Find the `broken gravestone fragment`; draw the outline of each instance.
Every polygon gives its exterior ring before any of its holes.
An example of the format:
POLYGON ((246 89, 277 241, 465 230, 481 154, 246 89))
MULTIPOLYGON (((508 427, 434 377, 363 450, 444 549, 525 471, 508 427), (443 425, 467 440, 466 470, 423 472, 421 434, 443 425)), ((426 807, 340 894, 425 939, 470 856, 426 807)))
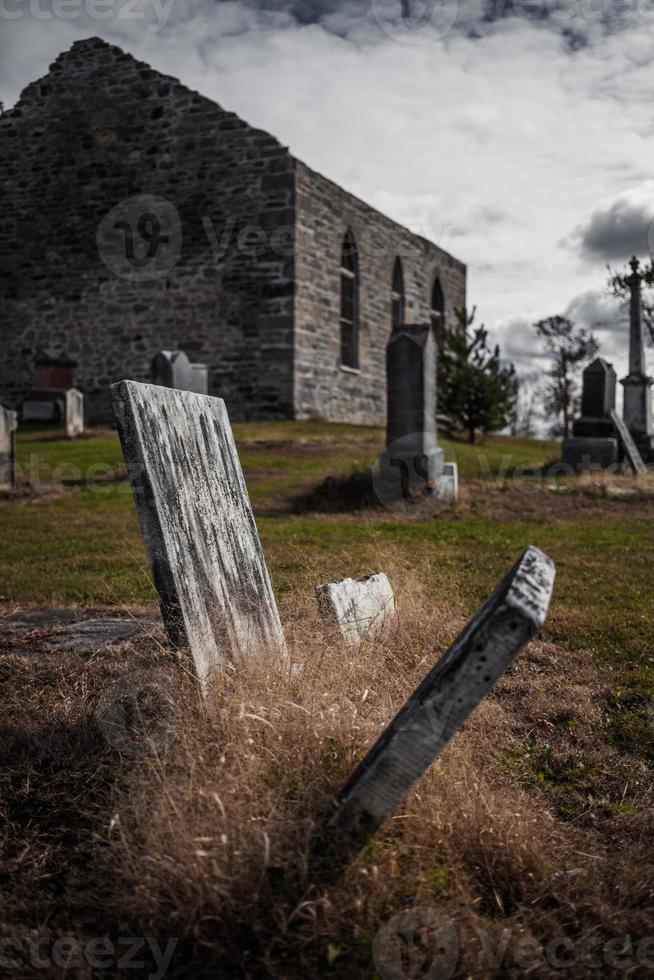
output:
POLYGON ((350 578, 316 587, 316 596, 319 608, 324 618, 338 625, 347 643, 351 646, 357 646, 366 638, 379 638, 396 618, 396 611, 393 591, 387 576, 382 572, 357 580, 350 578))
POLYGON ((284 637, 226 409, 223 399, 125 380, 112 387, 114 411, 137 510, 166 629, 174 645, 188 644, 203 691, 214 669, 266 653, 286 655, 284 637))
POLYGON ((555 575, 554 563, 538 549, 530 547, 411 696, 362 761, 336 798, 322 839, 328 850, 332 841, 337 838, 345 853, 360 847, 392 814, 413 785, 438 755, 544 621, 549 607, 555 575))

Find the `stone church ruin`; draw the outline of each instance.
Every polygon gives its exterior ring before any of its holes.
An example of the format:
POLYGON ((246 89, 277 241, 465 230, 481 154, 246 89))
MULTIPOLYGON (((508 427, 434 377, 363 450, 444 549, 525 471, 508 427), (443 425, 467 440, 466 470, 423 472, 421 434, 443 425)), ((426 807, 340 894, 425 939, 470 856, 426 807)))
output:
POLYGON ((0 159, 3 172, 0 301, 4 335, 0 400, 12 409, 19 408, 35 384, 36 364, 43 356, 75 365, 72 385, 83 393, 89 422, 111 419, 110 385, 125 378, 149 382, 153 358, 161 350, 183 350, 192 364, 207 365, 208 393, 224 398, 232 419, 321 418, 364 424, 384 424, 386 407, 385 346, 393 326, 431 323, 437 343, 465 300, 466 266, 434 244, 385 217, 295 158, 276 139, 116 47, 94 38, 78 42, 58 57, 46 76, 26 87, 17 105, 0 117, 0 159))

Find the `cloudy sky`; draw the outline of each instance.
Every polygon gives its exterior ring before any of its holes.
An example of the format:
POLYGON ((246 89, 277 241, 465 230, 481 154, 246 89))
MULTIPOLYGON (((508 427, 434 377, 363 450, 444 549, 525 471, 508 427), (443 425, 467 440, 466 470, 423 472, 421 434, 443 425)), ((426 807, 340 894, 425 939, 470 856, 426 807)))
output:
POLYGON ((272 0, 0 0, 0 99, 10 108, 28 82, 44 74, 56 55, 80 38, 98 34, 278 136, 298 157, 396 219, 437 242, 469 264, 469 300, 522 372, 543 371, 531 324, 540 317, 563 312, 595 328, 605 356, 623 373, 626 365, 626 322, 606 292, 606 263, 621 267, 632 252, 645 256, 654 245, 654 101, 654 0, 272 0))

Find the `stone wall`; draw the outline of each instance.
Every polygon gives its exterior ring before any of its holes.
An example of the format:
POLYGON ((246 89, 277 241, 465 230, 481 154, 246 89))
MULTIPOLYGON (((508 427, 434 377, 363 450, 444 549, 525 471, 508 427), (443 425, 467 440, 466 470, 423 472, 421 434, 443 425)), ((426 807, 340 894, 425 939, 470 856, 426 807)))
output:
POLYGON ((385 346, 390 328, 390 286, 394 259, 400 254, 404 268, 407 322, 428 322, 432 282, 438 272, 444 289, 448 320, 465 296, 465 267, 440 249, 383 216, 294 159, 277 140, 106 42, 96 38, 77 42, 52 65, 46 77, 27 86, 17 106, 0 118, 0 214, 0 316, 4 332, 0 363, 0 401, 17 408, 35 379, 35 358, 40 351, 76 360, 75 386, 84 392, 90 422, 110 418, 109 385, 120 379, 149 380, 151 358, 161 349, 177 347, 210 367, 210 392, 225 398, 232 419, 312 417, 366 424, 383 424, 385 415, 385 346), (340 368, 340 258, 342 238, 349 226, 357 239, 360 271, 360 371, 340 368), (165 247, 146 275, 132 276, 127 251, 128 231, 144 256, 148 238, 137 234, 142 194, 170 211, 179 229, 179 250, 167 265, 165 247), (112 249, 123 249, 121 272, 108 261, 104 230, 115 227, 112 249))
POLYGON ((434 278, 439 275, 445 300, 446 325, 454 325, 454 310, 466 301, 466 266, 433 244, 408 231, 298 161, 296 165, 295 340, 295 376, 294 399, 296 418, 318 416, 334 421, 383 425, 386 417, 385 348, 391 328, 391 280, 396 257, 400 257, 404 273, 405 323, 429 323, 434 278), (340 269, 343 238, 349 227, 357 243, 359 270, 360 367, 357 372, 340 366, 340 269))
POLYGON ((232 418, 292 416, 293 250, 271 246, 271 234, 293 226, 294 160, 275 139, 98 38, 78 42, 58 58, 45 77, 27 87, 16 107, 0 118, 0 169, 4 178, 0 199, 0 314, 3 330, 3 355, 0 362, 0 399, 15 407, 34 381, 36 352, 43 349, 77 360, 76 385, 85 392, 91 420, 109 417, 109 384, 123 378, 148 381, 151 358, 159 349, 179 345, 194 360, 210 363, 212 392, 226 398, 232 418), (180 257, 169 273, 143 282, 117 277, 102 261, 95 239, 103 216, 120 202, 144 194, 161 197, 175 206, 181 222, 182 240, 180 257), (229 242, 222 256, 212 246, 212 235, 229 242))

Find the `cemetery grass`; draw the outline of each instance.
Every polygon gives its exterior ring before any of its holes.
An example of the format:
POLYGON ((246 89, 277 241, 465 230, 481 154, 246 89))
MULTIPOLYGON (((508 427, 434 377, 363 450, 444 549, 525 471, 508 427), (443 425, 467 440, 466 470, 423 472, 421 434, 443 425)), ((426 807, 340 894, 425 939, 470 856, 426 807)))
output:
MULTIPOLYGON (((214 716, 201 709, 182 655, 170 650, 160 629, 147 627, 140 638, 92 655, 54 653, 48 642, 62 631, 56 620, 16 633, 9 617, 24 606, 71 606, 105 615, 155 613, 154 595, 116 438, 110 431, 75 443, 21 436, 19 463, 37 453, 41 487, 0 503, 3 550, 0 679, 4 710, 0 788, 3 907, 0 934, 23 942, 31 929, 40 934, 44 957, 56 939, 155 936, 161 948, 176 940, 168 977, 373 977, 373 940, 384 922, 401 910, 427 906, 455 922, 460 950, 455 976, 540 976, 648 975, 641 954, 653 920, 651 862, 654 702, 652 632, 654 584, 654 487, 644 480, 629 496, 608 497, 605 487, 570 484, 559 494, 525 473, 498 481, 522 466, 542 466, 553 456, 552 444, 494 439, 479 449, 453 444, 463 475, 461 504, 432 516, 366 511, 343 514, 295 513, 293 497, 329 474, 366 466, 380 446, 380 431, 306 422, 237 425, 237 439, 293 658, 306 666, 299 676, 267 664, 227 675, 215 693, 221 708, 214 716), (307 868, 310 829, 365 750, 526 544, 540 545, 558 564, 554 602, 546 626, 360 857, 334 876, 307 868), (317 617, 311 593, 320 581, 385 569, 397 592, 401 623, 393 636, 352 656, 317 617), (124 745, 121 750, 102 734, 103 701, 124 676, 156 678, 164 717, 150 755, 124 745), (106 477, 90 482, 87 470, 102 462, 106 477), (165 709, 171 685, 176 711, 165 709)), ((53 975, 92 976, 83 956, 66 967, 52 968, 53 975)), ((25 958, 19 976, 45 975, 25 958)), ((633 481, 615 479, 622 491, 633 481)))

